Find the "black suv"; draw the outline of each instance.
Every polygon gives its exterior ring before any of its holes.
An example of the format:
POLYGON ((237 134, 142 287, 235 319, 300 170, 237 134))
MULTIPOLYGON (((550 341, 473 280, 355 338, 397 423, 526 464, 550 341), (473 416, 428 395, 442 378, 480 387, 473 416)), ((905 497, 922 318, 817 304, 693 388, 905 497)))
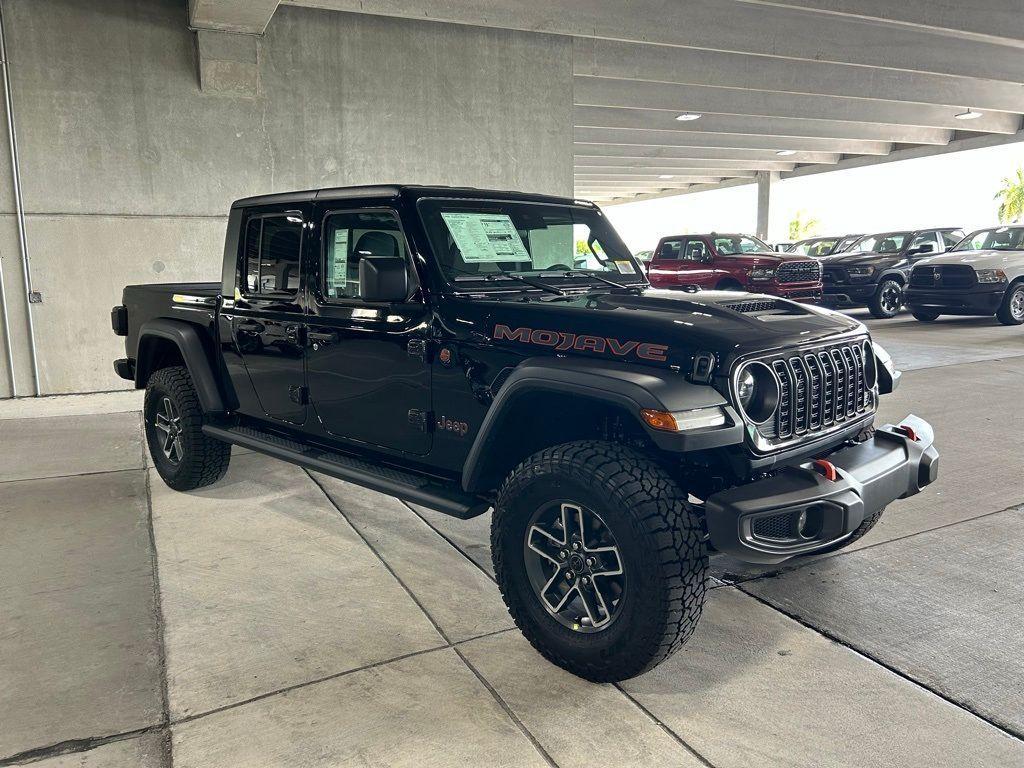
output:
POLYGON ((941 253, 952 247, 964 237, 964 232, 956 227, 931 229, 887 232, 863 236, 845 251, 836 255, 823 257, 823 303, 835 306, 867 306, 875 318, 891 318, 899 312, 903 303, 903 291, 914 263, 923 258, 941 253))
POLYGON ((590 680, 617 680, 639 674, 681 647, 698 622, 704 600, 708 549, 769 564, 844 547, 871 529, 889 502, 914 494, 937 477, 937 456, 930 426, 916 416, 873 429, 879 395, 893 390, 900 376, 860 323, 837 313, 772 297, 737 292, 655 291, 598 207, 572 199, 444 187, 376 186, 280 194, 237 201, 230 210, 220 283, 128 286, 111 316, 115 332, 125 337, 127 356, 114 364, 117 373, 145 389, 145 431, 155 466, 167 485, 184 492, 215 482, 225 473, 233 443, 464 519, 494 509, 491 524, 495 574, 511 614, 528 639, 550 660, 590 680))

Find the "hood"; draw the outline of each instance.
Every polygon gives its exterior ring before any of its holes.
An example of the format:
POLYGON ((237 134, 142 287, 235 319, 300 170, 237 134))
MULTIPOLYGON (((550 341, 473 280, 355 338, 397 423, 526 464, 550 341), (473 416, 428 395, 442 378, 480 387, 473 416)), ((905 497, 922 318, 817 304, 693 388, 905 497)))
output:
POLYGON ((713 352, 719 361, 719 370, 727 369, 735 357, 757 352, 767 352, 808 343, 823 343, 865 331, 863 324, 843 314, 766 295, 727 291, 701 291, 693 293, 649 288, 639 294, 614 290, 595 292, 563 298, 516 295, 467 298, 445 297, 452 306, 441 315, 454 320, 449 330, 475 342, 511 348, 526 356, 551 354, 592 356, 689 370, 696 352, 713 352))
POLYGON ((787 254, 770 252, 750 252, 732 255, 724 255, 719 258, 728 258, 731 263, 752 267, 757 266, 776 266, 785 262, 797 262, 814 261, 813 257, 794 254, 787 254))
POLYGON ((1003 250, 979 250, 975 251, 951 252, 920 260, 917 265, 964 264, 983 269, 990 268, 994 269, 1003 268, 1024 268, 1024 250, 1007 251, 1003 250))

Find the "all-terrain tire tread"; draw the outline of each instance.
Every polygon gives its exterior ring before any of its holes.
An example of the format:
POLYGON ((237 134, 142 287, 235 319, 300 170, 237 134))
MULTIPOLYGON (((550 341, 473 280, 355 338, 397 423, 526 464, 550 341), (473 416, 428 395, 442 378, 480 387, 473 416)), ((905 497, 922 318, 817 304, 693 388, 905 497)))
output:
MULTIPOLYGON (((188 447, 184 461, 172 478, 160 474, 170 487, 182 491, 192 490, 212 484, 222 478, 228 469, 231 455, 231 445, 206 435, 202 431, 204 416, 189 372, 184 366, 173 366, 160 369, 150 377, 146 393, 146 414, 150 413, 149 402, 154 392, 153 385, 159 386, 173 395, 178 406, 185 442, 188 447)), ((153 457, 159 472, 160 466, 153 457)))
POLYGON ((509 475, 499 492, 492 519, 492 548, 493 564, 503 596, 515 623, 539 652, 554 663, 590 680, 607 682, 629 678, 649 670, 676 652, 691 636, 699 621, 706 593, 707 558, 703 527, 699 518, 688 503, 686 495, 662 467, 642 453, 622 445, 601 441, 577 441, 547 448, 527 458, 509 475), (538 474, 550 476, 562 473, 575 475, 610 495, 616 504, 632 513, 625 515, 638 537, 649 537, 655 542, 659 568, 665 589, 661 607, 662 618, 649 623, 648 632, 635 640, 630 657, 602 663, 585 663, 560 656, 545 643, 512 590, 506 589, 506 570, 499 539, 511 500, 525 483, 538 474))

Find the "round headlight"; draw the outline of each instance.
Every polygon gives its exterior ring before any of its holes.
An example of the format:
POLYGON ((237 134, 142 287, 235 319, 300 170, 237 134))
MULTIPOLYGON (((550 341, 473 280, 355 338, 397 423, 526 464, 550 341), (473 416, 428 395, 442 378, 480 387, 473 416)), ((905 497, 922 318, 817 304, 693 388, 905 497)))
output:
POLYGON ((779 403, 779 389, 776 377, 769 367, 759 362, 752 362, 742 367, 736 378, 736 390, 737 404, 749 420, 756 424, 764 423, 774 415, 779 403))

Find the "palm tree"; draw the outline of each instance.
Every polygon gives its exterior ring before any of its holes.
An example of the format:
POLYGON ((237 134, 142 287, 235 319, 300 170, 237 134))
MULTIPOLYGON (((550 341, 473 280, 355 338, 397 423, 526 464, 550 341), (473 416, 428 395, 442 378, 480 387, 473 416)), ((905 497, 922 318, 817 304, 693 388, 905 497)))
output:
POLYGON ((1003 186, 996 194, 994 199, 1001 200, 998 210, 999 221, 1004 224, 1016 222, 1024 218, 1024 167, 1016 169, 1016 178, 1007 177, 1002 180, 1003 186))
POLYGON ((789 237, 790 241, 795 242, 805 239, 813 235, 817 229, 818 225, 818 220, 811 218, 803 220, 804 216, 806 215, 804 211, 797 211, 794 218, 789 224, 789 237))

